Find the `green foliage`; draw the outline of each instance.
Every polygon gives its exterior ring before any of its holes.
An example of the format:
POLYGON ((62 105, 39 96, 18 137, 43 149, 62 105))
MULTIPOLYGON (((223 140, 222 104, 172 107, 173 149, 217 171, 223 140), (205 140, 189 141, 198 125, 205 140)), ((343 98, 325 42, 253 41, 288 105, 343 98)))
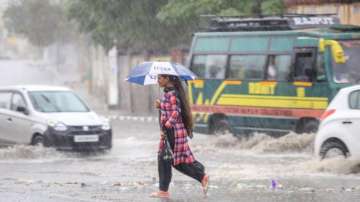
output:
POLYGON ((65 16, 60 5, 50 4, 48 0, 19 0, 13 2, 4 12, 4 16, 5 25, 10 32, 21 35, 29 39, 30 42, 35 45, 40 47, 44 47, 52 43, 59 38, 64 38, 66 34, 66 29, 67 25, 65 16))
POLYGON ((82 32, 90 33, 93 40, 108 49, 112 47, 115 43, 120 49, 137 51, 146 50, 167 50, 172 47, 183 44, 190 44, 191 34, 198 29, 200 20, 200 15, 206 14, 227 15, 251 15, 254 10, 255 1, 261 4, 259 9, 264 13, 277 13, 281 11, 282 7, 282 0, 183 0, 158 0, 154 1, 146 0, 68 0, 67 9, 69 18, 77 21, 82 32))
POLYGON ((158 18, 170 24, 176 23, 184 21, 192 20, 199 21, 199 16, 204 15, 234 16, 251 16, 265 14, 277 14, 282 13, 283 8, 283 4, 282 0, 169 0, 169 3, 161 9, 160 13, 158 14, 158 18))
POLYGON ((285 9, 283 1, 275 0, 266 0, 262 5, 262 11, 264 15, 270 15, 281 14, 283 13, 285 9))
POLYGON ((94 41, 102 45, 107 49, 111 48, 115 40, 118 47, 126 50, 131 49, 136 51, 147 50, 165 50, 170 47, 180 43, 184 39, 186 35, 192 35, 187 30, 177 24, 169 25, 160 21, 156 16, 159 11, 167 2, 167 0, 157 0, 155 1, 141 0, 71 0, 67 7, 69 17, 79 22, 81 31, 90 33, 94 41))

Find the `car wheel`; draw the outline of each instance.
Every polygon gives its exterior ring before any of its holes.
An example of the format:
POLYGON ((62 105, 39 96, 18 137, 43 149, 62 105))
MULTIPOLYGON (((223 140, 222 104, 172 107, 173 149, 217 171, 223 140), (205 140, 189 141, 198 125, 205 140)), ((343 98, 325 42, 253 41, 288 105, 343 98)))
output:
POLYGON ((331 142, 326 142, 321 148, 320 153, 321 159, 326 159, 340 157, 347 158, 349 154, 348 150, 345 145, 341 142, 337 141, 329 141, 331 142))
POLYGON ((44 148, 45 144, 45 140, 43 136, 41 135, 37 135, 33 138, 32 145, 37 146, 43 146, 44 148))

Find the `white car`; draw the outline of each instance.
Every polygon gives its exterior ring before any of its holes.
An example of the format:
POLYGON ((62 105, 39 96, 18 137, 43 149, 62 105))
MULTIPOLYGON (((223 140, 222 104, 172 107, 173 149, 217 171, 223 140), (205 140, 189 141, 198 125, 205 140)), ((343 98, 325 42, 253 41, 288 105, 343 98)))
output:
POLYGON ((71 90, 65 87, 43 86, 31 86, 20 86, 0 87, 0 145, 23 144, 53 146, 61 150, 88 150, 86 149, 106 150, 112 148, 112 130, 109 121, 99 116, 88 108, 86 104, 71 90))
POLYGON ((315 139, 315 154, 317 155, 322 159, 340 155, 346 157, 350 157, 356 159, 360 159, 360 84, 355 86, 347 87, 340 90, 321 117, 321 123, 315 139))

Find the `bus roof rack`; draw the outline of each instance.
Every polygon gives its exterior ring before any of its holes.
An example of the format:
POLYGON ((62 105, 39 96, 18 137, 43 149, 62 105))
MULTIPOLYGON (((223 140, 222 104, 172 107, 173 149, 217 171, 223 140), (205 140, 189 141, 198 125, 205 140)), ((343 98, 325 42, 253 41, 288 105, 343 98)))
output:
POLYGON ((329 27, 335 25, 340 24, 339 18, 334 14, 283 14, 285 15, 273 16, 260 16, 256 17, 236 16, 227 16, 205 15, 201 16, 207 18, 207 31, 229 31, 227 32, 236 31, 265 31, 284 30, 288 30, 305 29, 314 28, 329 27))

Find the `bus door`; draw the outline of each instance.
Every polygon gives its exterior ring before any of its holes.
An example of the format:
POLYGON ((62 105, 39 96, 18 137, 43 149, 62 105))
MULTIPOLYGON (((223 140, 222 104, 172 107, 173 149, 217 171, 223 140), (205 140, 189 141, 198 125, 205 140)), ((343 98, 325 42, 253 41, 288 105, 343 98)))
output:
POLYGON ((296 47, 294 50, 294 54, 292 76, 293 85, 296 93, 293 105, 294 105, 293 116, 298 119, 298 120, 295 126, 295 131, 302 133, 303 132, 313 132, 316 130, 315 125, 317 125, 318 119, 327 106, 328 102, 328 96, 330 92, 330 87, 327 78, 324 65, 324 57, 322 53, 319 53, 317 47, 296 47))
POLYGON ((268 99, 267 104, 267 108, 266 113, 263 119, 263 123, 266 127, 278 132, 287 132, 293 129, 294 121, 293 117, 291 117, 292 106, 292 102, 294 95, 294 91, 292 83, 290 80, 291 76, 292 56, 290 53, 270 53, 267 58, 265 73, 265 78, 263 82, 266 86, 274 88, 266 97, 263 97, 268 99))

